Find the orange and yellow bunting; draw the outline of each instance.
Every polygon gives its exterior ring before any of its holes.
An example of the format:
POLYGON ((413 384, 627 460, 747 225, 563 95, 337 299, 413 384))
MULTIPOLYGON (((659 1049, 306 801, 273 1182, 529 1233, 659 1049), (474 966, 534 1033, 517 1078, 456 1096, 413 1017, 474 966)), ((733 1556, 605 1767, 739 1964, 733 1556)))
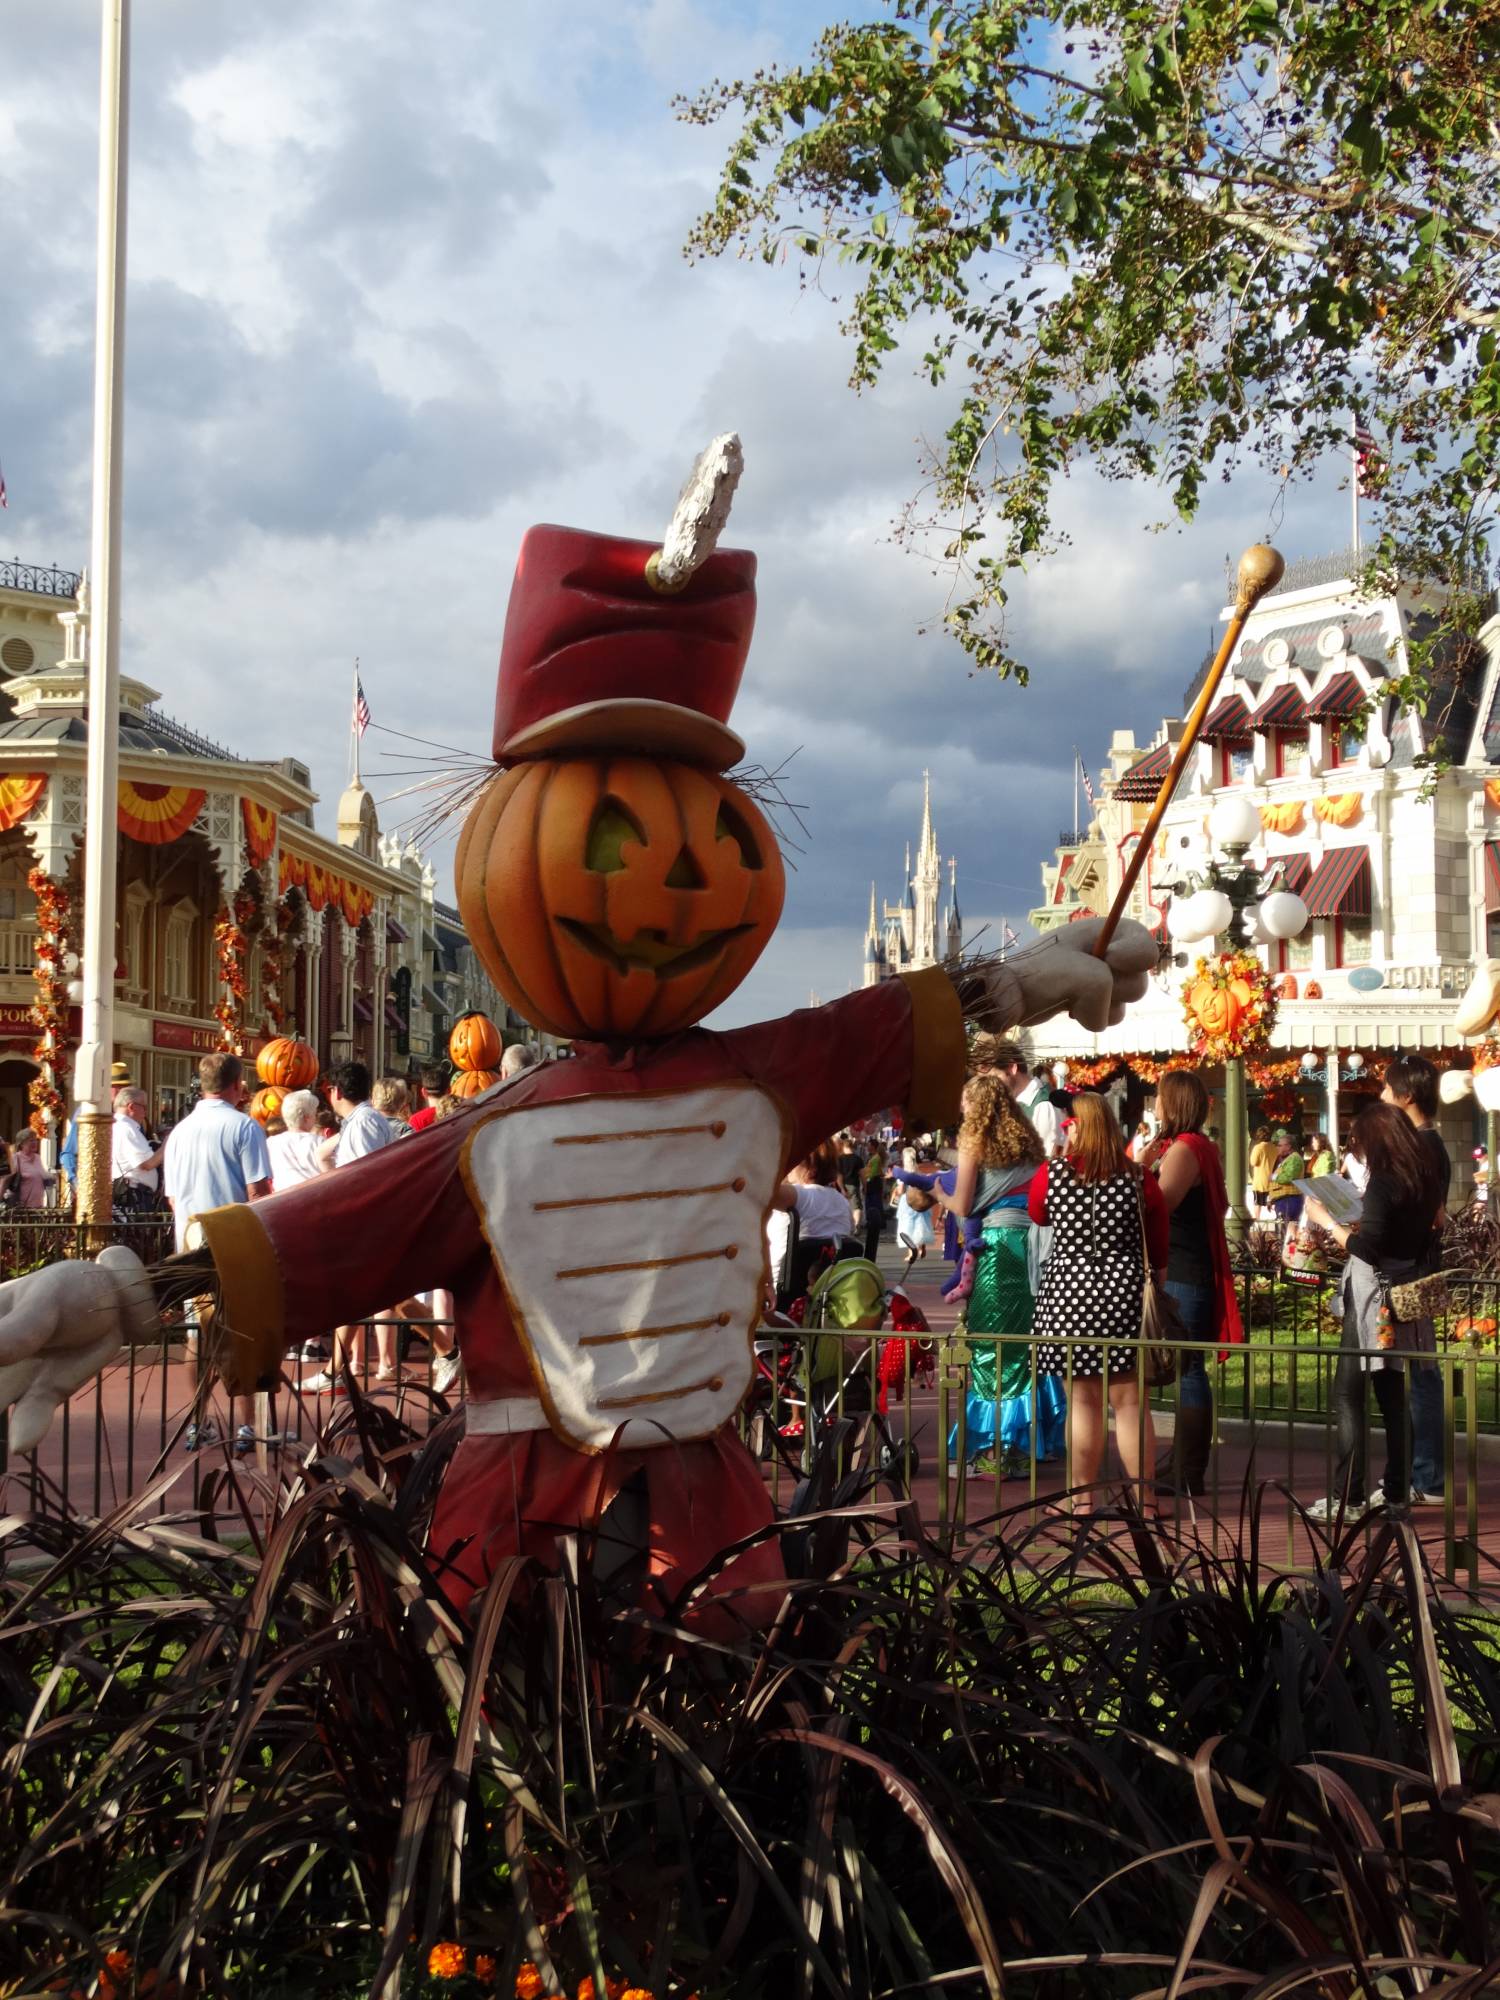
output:
POLYGON ((1362 796, 1357 790, 1338 795, 1320 797, 1314 800, 1312 808, 1315 818, 1323 822, 1346 828, 1359 818, 1363 803, 1362 796))
POLYGON ((339 902, 345 920, 351 927, 355 927, 373 910, 374 896, 368 888, 347 878, 337 880, 339 902))
POLYGON ((1489 804, 1500 811, 1500 780, 1490 779, 1485 781, 1484 788, 1484 794, 1489 804))
POLYGON ((245 834, 247 851, 251 865, 258 868, 268 859, 276 844, 277 813, 250 798, 242 796, 240 803, 245 834))
POLYGON ((330 899, 332 872, 309 860, 306 864, 304 886, 308 907, 316 913, 322 912, 330 899))
POLYGON ((0 831, 8 831, 25 819, 35 807, 46 786, 46 774, 7 773, 0 781, 0 831))
POLYGON ((279 858, 278 893, 283 895, 291 888, 305 888, 308 865, 304 858, 283 849, 279 858))
POLYGON ((197 819, 206 798, 205 790, 178 785, 158 785, 122 779, 118 787, 118 825, 123 832, 144 844, 166 845, 182 837, 197 819))

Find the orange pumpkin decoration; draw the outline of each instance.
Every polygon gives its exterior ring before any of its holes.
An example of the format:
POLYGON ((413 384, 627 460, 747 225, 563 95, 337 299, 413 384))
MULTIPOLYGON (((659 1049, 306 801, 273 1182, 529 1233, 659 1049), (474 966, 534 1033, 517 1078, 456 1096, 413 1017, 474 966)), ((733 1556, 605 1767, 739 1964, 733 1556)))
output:
POLYGON ((1308 1000, 1321 999, 1323 995, 1320 983, 1314 980, 1307 982, 1303 990, 1303 997, 1308 1000))
POLYGON ((1295 1000, 1298 996, 1298 982, 1295 975, 1289 973, 1283 977, 1280 983, 1280 997, 1289 1000, 1295 1000))
POLYGON ((1207 1035, 1214 1037, 1229 1037, 1233 1035, 1250 996, 1250 990, 1242 980, 1234 980, 1224 987, 1215 986, 1210 980, 1204 979, 1195 983, 1190 996, 1193 1014, 1207 1035))
POLYGON ((784 870, 774 837, 758 807, 727 778, 682 763, 638 757, 578 756, 525 762, 499 773, 472 808, 460 838, 456 860, 457 898, 468 936, 506 999, 535 1027, 563 1037, 668 1035, 703 1018, 741 983, 774 931, 784 897, 784 870))
POLYGON ((264 1127, 270 1118, 280 1115, 285 1093, 274 1086, 265 1086, 254 1094, 248 1107, 251 1116, 264 1127))
POLYGON ((320 1066, 317 1054, 308 1044, 290 1037, 277 1037, 266 1044, 257 1057, 257 1073, 263 1084, 272 1085, 284 1092, 310 1087, 318 1078, 320 1066))
POLYGON ((490 1071, 498 1063, 502 1050, 502 1038, 494 1023, 482 1013, 475 1012, 460 1018, 451 1032, 448 1046, 450 1058, 457 1069, 463 1072, 490 1071))
POLYGON ((498 1072, 490 1069, 458 1070, 450 1079, 449 1094, 456 1098, 466 1099, 480 1094, 499 1081, 498 1072))

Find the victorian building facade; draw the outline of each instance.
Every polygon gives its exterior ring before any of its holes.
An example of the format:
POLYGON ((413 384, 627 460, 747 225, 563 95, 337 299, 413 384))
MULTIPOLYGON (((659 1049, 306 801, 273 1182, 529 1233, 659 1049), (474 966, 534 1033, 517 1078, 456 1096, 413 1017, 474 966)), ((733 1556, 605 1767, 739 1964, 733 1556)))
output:
MULTIPOLYGON (((115 1054, 149 1093, 153 1117, 170 1122, 195 1094, 197 1057, 225 1045, 253 1054, 273 1033, 299 1034, 329 1063, 356 1055, 376 1070, 405 1073, 443 1051, 453 1018, 472 1005, 519 1032, 487 980, 454 973, 455 950, 430 869, 415 848, 380 834, 374 800, 358 781, 341 795, 333 839, 314 829, 311 770, 297 759, 249 761, 161 714, 156 691, 126 676, 121 685, 117 916, 115 1054)), ((70 1052, 77 1042, 82 850, 96 830, 85 825, 88 605, 72 572, 0 564, 0 1130, 12 1137, 34 1107, 53 1134, 70 1104, 70 1052)))
POLYGON ((903 897, 897 904, 883 903, 877 916, 876 886, 872 882, 861 979, 864 986, 956 956, 962 948, 962 919, 956 891, 956 859, 950 855, 947 862, 948 898, 946 908, 941 907, 944 865, 938 846, 932 812, 930 774, 923 771, 923 816, 918 837, 915 868, 910 845, 906 852, 903 897))
MULTIPOLYGON (((1420 588, 1371 601, 1359 595, 1352 560, 1336 558, 1293 567, 1252 616, 1148 857, 1128 912, 1164 935, 1173 888, 1200 876, 1210 857, 1208 815, 1217 797, 1232 790, 1256 806, 1262 831, 1248 854, 1272 885, 1293 889, 1310 911, 1302 936, 1257 947, 1281 987, 1271 1046, 1278 1055, 1315 1053, 1320 1084, 1350 1053, 1454 1047, 1453 1016, 1478 958, 1500 951, 1500 622, 1491 603, 1474 637, 1449 643, 1432 671, 1435 698, 1422 713, 1400 698, 1413 646, 1433 632, 1437 605, 1420 588)), ((1043 869, 1043 899, 1030 918, 1040 930, 1107 910, 1181 736, 1181 721, 1169 718, 1142 750, 1128 731, 1115 732, 1091 823, 1043 869)), ((1060 1021, 1035 1032, 1040 1057, 1170 1053, 1187 1045, 1180 992, 1201 947, 1169 946, 1150 996, 1104 1035, 1088 1036, 1060 1021)), ((1184 696, 1189 708, 1202 678, 1184 696)))

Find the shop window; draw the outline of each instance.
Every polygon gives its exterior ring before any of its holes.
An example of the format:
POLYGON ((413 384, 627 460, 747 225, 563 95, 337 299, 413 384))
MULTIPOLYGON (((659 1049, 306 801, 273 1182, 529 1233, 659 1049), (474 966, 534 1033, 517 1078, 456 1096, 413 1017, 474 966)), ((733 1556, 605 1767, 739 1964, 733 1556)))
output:
POLYGON ((1306 735, 1276 731, 1273 738, 1272 755, 1272 769, 1277 777, 1305 776, 1310 768, 1309 742, 1306 735))
POLYGON ((1332 769, 1358 764, 1364 740, 1363 728, 1358 725, 1329 723, 1325 724, 1326 768, 1332 769))
POLYGON ((1253 749, 1251 745, 1224 743, 1219 746, 1220 784, 1225 786, 1251 782, 1253 778, 1253 749))
POLYGON ((189 909, 179 909, 172 912, 166 923, 164 947, 164 996, 170 1003, 189 1004, 194 1000, 193 955, 196 922, 195 913, 189 909))
POLYGON ((1351 967, 1369 964, 1372 953, 1372 926, 1370 917, 1338 917, 1333 920, 1333 951, 1332 962, 1335 967, 1351 967))
POLYGON ((136 1004, 144 1004, 149 988, 145 894, 128 891, 123 915, 124 997, 136 1004))

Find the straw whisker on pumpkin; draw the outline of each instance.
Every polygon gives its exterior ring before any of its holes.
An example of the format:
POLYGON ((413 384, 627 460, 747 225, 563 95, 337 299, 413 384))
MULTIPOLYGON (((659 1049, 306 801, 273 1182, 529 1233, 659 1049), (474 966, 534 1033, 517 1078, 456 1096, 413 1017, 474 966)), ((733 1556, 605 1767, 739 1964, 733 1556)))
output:
POLYGON ((758 805, 766 817, 778 847, 794 870, 796 865, 789 857, 793 854, 806 854, 810 832, 803 815, 808 805, 788 798, 781 783, 783 775, 798 752, 794 750, 776 766, 769 768, 757 763, 742 764, 725 773, 726 778, 758 805), (801 840, 793 838, 784 823, 790 819, 801 836, 801 840))

